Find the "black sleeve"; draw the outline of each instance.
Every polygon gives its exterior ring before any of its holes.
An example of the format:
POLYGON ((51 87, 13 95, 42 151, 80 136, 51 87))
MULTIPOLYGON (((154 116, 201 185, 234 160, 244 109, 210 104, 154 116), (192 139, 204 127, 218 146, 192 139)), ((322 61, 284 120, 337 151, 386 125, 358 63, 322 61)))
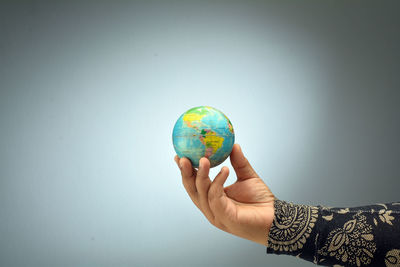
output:
POLYGON ((299 205, 278 200, 274 200, 275 216, 268 236, 267 253, 292 255, 319 265, 338 266, 400 266, 400 203, 376 204, 367 206, 350 208, 335 208, 316 206, 299 205))

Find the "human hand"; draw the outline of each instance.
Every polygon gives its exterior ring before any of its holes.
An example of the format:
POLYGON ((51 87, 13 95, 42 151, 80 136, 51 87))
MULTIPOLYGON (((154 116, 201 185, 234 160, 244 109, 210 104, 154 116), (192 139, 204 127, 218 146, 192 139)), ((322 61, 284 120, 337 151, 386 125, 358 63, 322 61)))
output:
POLYGON ((194 203, 211 223, 218 228, 232 234, 258 243, 266 246, 269 232, 274 216, 274 196, 266 185, 253 169, 243 154, 239 145, 234 144, 230 157, 231 163, 237 175, 237 181, 233 184, 224 188, 223 186, 228 177, 229 173, 229 168, 224 166, 212 182, 209 177, 210 161, 206 158, 201 158, 198 171, 193 167, 189 159, 175 156, 175 160, 181 170, 182 180, 184 186, 191 199, 194 203))

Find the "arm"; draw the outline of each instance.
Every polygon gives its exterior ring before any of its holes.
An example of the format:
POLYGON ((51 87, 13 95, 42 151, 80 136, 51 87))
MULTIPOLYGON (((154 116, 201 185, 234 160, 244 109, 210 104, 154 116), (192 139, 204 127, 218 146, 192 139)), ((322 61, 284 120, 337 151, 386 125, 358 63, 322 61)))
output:
POLYGON ((353 208, 331 208, 316 206, 297 205, 276 199, 270 190, 256 173, 244 156, 239 146, 235 144, 230 156, 231 162, 237 176, 237 181, 233 184, 224 188, 224 184, 229 174, 229 169, 224 166, 212 182, 208 176, 210 165, 206 158, 200 159, 200 166, 198 170, 194 169, 188 159, 174 157, 181 171, 183 184, 193 202, 213 225, 222 230, 235 235, 258 243, 267 246, 267 253, 292 255, 321 265, 376 266, 400 266, 400 203, 384 204, 353 208))
POLYGON ((313 262, 318 265, 339 266, 400 266, 400 203, 382 204, 350 208, 333 208, 298 205, 277 200, 275 200, 275 217, 269 233, 269 239, 267 253, 292 255, 313 262))

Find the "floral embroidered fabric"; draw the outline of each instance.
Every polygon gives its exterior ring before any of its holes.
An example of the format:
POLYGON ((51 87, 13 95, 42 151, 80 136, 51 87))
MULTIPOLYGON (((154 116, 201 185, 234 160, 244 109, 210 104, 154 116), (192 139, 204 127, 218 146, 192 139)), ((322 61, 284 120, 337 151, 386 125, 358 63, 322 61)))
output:
POLYGON ((275 217, 269 233, 267 248, 267 253, 292 255, 312 262, 319 265, 336 266, 400 266, 400 203, 378 204, 368 206, 349 208, 332 208, 328 207, 299 205, 275 199, 275 217))

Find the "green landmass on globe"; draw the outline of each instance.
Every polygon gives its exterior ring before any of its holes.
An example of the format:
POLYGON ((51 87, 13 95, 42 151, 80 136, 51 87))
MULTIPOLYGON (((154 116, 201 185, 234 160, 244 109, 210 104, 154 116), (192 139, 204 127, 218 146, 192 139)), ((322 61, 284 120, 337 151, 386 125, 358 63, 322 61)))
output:
POLYGON ((210 160, 210 166, 214 167, 222 163, 231 153, 234 142, 234 132, 232 124, 225 114, 215 108, 207 106, 200 106, 198 107, 192 108, 181 115, 175 124, 172 136, 174 148, 179 157, 185 157, 189 159, 194 167, 198 167, 199 161, 203 156, 210 160))

